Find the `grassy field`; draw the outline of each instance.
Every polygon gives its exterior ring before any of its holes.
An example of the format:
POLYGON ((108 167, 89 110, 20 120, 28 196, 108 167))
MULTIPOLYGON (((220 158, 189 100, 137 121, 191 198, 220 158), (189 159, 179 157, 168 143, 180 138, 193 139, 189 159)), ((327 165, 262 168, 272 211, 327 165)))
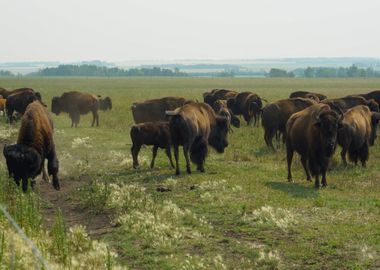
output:
MULTIPOLYGON (((380 269, 380 142, 371 148, 367 169, 353 166, 343 167, 337 152, 327 179, 328 188, 317 190, 306 180, 297 155, 294 160, 293 173, 294 183, 287 182, 284 146, 273 152, 264 145, 262 128, 242 126, 230 135, 229 145, 224 154, 210 153, 206 161, 206 173, 185 174, 185 163, 181 152, 180 160, 182 175, 175 176, 163 151, 159 151, 155 169, 149 169, 151 149, 147 147, 140 152, 141 169, 132 170, 129 130, 133 123, 130 108, 131 102, 170 95, 202 100, 202 92, 214 88, 229 88, 240 91, 250 90, 271 101, 288 97, 290 91, 306 89, 318 91, 330 97, 337 97, 379 88, 380 79, 314 79, 178 78, 131 78, 123 79, 89 78, 35 78, 31 79, 0 79, 0 86, 7 88, 30 87, 40 91, 50 109, 51 97, 72 89, 113 97, 113 111, 100 112, 100 127, 90 128, 91 119, 89 115, 82 117, 78 129, 69 128, 71 123, 67 115, 54 116, 56 148, 58 152, 62 190, 58 192, 40 179, 35 193, 22 195, 6 177, 6 167, 2 156, 0 170, 0 202, 4 203, 41 250, 44 256, 54 268, 83 269, 128 267, 135 269, 380 269), (171 192, 157 192, 157 187, 170 187, 171 192)), ((4 233, 0 237, 0 262, 7 266, 17 261, 19 268, 29 269, 28 258, 33 261, 31 253, 14 232, 1 214, 0 228, 4 233)), ((0 128, 0 139, 3 144, 15 141, 19 122, 10 128, 3 119, 0 128)))

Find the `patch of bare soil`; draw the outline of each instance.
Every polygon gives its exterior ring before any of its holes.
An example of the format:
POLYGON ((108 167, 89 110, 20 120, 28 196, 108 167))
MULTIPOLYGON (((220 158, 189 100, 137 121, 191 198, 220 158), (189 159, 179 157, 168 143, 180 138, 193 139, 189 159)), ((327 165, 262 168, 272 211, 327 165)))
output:
POLYGON ((103 235, 108 233, 112 230, 113 226, 111 223, 111 216, 107 213, 95 213, 89 208, 83 207, 78 200, 76 200, 73 196, 77 189, 83 186, 90 184, 90 179, 85 177, 78 180, 73 180, 65 178, 61 178, 61 188, 58 192, 54 189, 51 183, 47 183, 41 180, 37 181, 36 190, 40 195, 44 203, 41 210, 43 217, 43 223, 46 228, 50 228, 53 226, 56 216, 58 208, 60 208, 67 227, 71 227, 78 224, 84 225, 88 234, 93 238, 98 239, 103 235))

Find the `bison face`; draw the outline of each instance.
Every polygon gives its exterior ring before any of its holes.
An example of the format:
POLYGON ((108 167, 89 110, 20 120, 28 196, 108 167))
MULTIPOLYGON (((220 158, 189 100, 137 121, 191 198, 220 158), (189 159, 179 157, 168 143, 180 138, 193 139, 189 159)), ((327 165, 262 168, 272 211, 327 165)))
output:
POLYGON ((223 154, 224 150, 228 145, 227 136, 228 138, 229 124, 229 119, 226 117, 220 116, 216 116, 216 124, 211 133, 209 139, 209 144, 218 152, 223 154))
POLYGON ((372 113, 371 120, 371 132, 369 142, 370 146, 373 146, 375 141, 377 137, 377 129, 380 118, 380 113, 374 112, 376 113, 372 113))
POLYGON ((336 146, 338 130, 344 127, 341 122, 343 117, 339 117, 337 113, 333 111, 326 111, 321 113, 317 116, 314 124, 319 130, 321 142, 322 149, 325 155, 329 157, 332 156, 335 150, 336 146))
POLYGON ((58 97, 53 97, 52 101, 51 110, 54 114, 59 115, 61 111, 60 102, 60 98, 58 97))
POLYGON ((41 171, 42 165, 42 158, 40 154, 33 148, 23 145, 18 144, 8 145, 10 146, 5 145, 3 149, 3 153, 6 160, 9 176, 12 176, 17 184, 22 179, 26 180, 32 178, 36 177, 41 171))
POLYGON ((231 112, 230 111, 231 117, 231 123, 234 127, 239 128, 240 128, 240 119, 237 117, 231 112))
POLYGON ((112 102, 110 97, 105 97, 107 98, 101 99, 99 101, 100 109, 105 111, 107 110, 111 110, 112 108, 112 102))
POLYGON ((379 105, 375 100, 371 99, 368 103, 368 105, 369 109, 373 112, 379 112, 379 105))

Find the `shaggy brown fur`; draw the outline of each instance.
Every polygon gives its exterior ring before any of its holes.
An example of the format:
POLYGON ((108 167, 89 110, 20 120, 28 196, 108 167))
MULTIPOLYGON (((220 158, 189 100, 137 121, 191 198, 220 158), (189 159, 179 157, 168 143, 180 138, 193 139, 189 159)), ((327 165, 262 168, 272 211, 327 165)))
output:
POLYGON ((76 91, 67 92, 63 93, 61 97, 53 97, 52 102, 52 106, 51 108, 52 112, 58 115, 62 112, 68 113, 72 122, 71 127, 78 125, 80 120, 80 116, 91 112, 93 116, 93 118, 91 126, 93 127, 96 120, 96 125, 99 126, 99 117, 98 113, 99 105, 99 101, 97 96, 91 94, 78 92, 76 91))
POLYGON ((334 110, 338 113, 345 112, 349 109, 358 105, 364 105, 369 107, 371 111, 375 112, 379 112, 379 105, 374 99, 368 100, 360 96, 347 96, 347 97, 332 99, 327 99, 320 102, 326 104, 327 104, 334 110))
POLYGON ((28 105, 33 102, 37 100, 41 103, 41 96, 37 93, 34 91, 30 89, 26 89, 26 90, 16 92, 8 96, 6 104, 6 109, 9 122, 12 123, 14 119, 13 114, 14 112, 18 112, 19 114, 23 115, 28 105))
POLYGON ((181 97, 163 97, 165 98, 147 100, 142 102, 137 102, 133 103, 131 108, 134 120, 135 123, 152 122, 164 121, 168 121, 169 119, 165 113, 165 111, 169 110, 173 110, 177 108, 182 106, 186 101, 186 99, 181 97))
POLYGON ((295 98, 299 97, 304 98, 309 98, 315 96, 321 101, 328 98, 324 95, 323 94, 311 92, 305 91, 295 91, 290 94, 289 98, 295 98))
POLYGON ((169 122, 147 122, 133 125, 131 129, 130 134, 132 145, 131 151, 133 159, 133 167, 135 169, 139 166, 138 159, 138 155, 142 145, 153 145, 152 154, 151 168, 153 168, 158 148, 165 149, 172 168, 174 168, 171 153, 171 147, 170 149, 171 142, 171 138, 170 131, 169 122))
POLYGON ((13 176, 18 185, 22 179, 22 186, 24 191, 27 191, 28 179, 32 178, 32 179, 39 175, 44 167, 44 160, 48 158, 48 173, 53 176, 53 187, 59 191, 60 187, 58 176, 58 164, 53 137, 53 125, 46 109, 40 102, 36 101, 30 104, 29 104, 23 116, 16 145, 4 146, 4 156, 6 157, 8 169, 10 176, 13 176))

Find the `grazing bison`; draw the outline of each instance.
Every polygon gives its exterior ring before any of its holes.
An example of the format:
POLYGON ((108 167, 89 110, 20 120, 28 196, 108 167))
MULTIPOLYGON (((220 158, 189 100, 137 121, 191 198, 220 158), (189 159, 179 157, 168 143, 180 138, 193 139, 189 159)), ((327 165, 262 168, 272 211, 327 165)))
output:
POLYGON ((83 93, 75 91, 70 92, 66 92, 61 95, 61 97, 53 97, 51 107, 51 111, 57 115, 58 115, 62 112, 68 113, 72 122, 71 127, 75 126, 76 128, 79 123, 80 119, 80 115, 86 114, 92 112, 93 118, 91 126, 93 127, 96 120, 96 125, 99 126, 99 118, 98 114, 99 104, 98 98, 94 95, 86 93, 83 93))
MULTIPOLYGON (((18 186, 22 180, 22 188, 24 192, 27 190, 28 184, 28 179, 33 179, 44 170, 44 162, 46 158, 48 161, 48 172, 53 178, 53 185, 56 190, 60 190, 60 185, 58 177, 58 160, 56 154, 53 138, 53 124, 45 107, 39 101, 34 101, 33 103, 29 104, 23 116, 17 142, 17 144, 9 145, 5 145, 3 151, 6 160, 9 176, 13 177, 18 186)), ((35 183, 32 180, 32 185, 35 183)))
POLYGON ((216 115, 212 108, 208 104, 202 103, 190 102, 174 111, 168 111, 167 114, 171 116, 170 124, 170 128, 176 163, 176 174, 180 173, 178 160, 179 156, 179 145, 183 145, 183 149, 186 162, 187 173, 191 174, 190 159, 197 165, 197 170, 204 172, 204 165, 209 145, 216 149, 219 153, 223 153, 228 144, 227 140, 229 128, 228 118, 216 115))
POLYGON ((6 104, 6 108, 8 119, 9 122, 12 123, 14 119, 13 114, 15 112, 17 112, 22 115, 25 111, 28 105, 33 102, 37 100, 41 103, 41 96, 32 90, 26 90, 24 91, 20 91, 10 95, 7 98, 6 104))
POLYGON ((237 128, 240 128, 240 119, 233 114, 232 110, 228 108, 225 100, 219 100, 215 101, 212 107, 217 114, 225 116, 229 118, 232 125, 237 128))
POLYGON ((363 105, 368 106, 371 111, 375 112, 379 112, 379 105, 376 101, 372 100, 374 99, 368 100, 360 96, 347 96, 347 97, 332 99, 327 99, 320 102, 326 104, 327 104, 334 110, 338 113, 346 112, 349 109, 355 106, 359 105, 363 105))
POLYGON ((203 94, 204 100, 204 102, 208 104, 212 107, 213 107, 214 102, 218 100, 227 100, 231 98, 233 98, 239 93, 237 92, 232 90, 224 89, 214 89, 210 92, 206 92, 203 94))
POLYGON ((165 149, 171 165, 173 169, 174 167, 172 159, 170 146, 171 144, 171 140, 169 122, 147 122, 133 125, 130 132, 130 136, 132 141, 132 146, 131 151, 133 159, 133 168, 137 168, 139 166, 138 159, 138 154, 140 150, 142 145, 153 145, 152 154, 151 168, 153 168, 158 148, 165 149))
POLYGON ((380 90, 375 90, 368 93, 364 94, 359 94, 357 95, 363 97, 368 100, 372 99, 376 101, 379 105, 380 103, 380 90))
POLYGON ((286 146, 287 154, 288 176, 288 181, 292 182, 291 167, 294 150, 301 155, 301 161, 307 176, 307 180, 311 182, 311 175, 315 176, 315 187, 320 188, 319 175, 322 174, 322 186, 327 186, 326 175, 330 160, 335 152, 338 130, 342 126, 341 121, 342 117, 325 104, 315 104, 303 110, 293 114, 289 119, 286 126, 286 146))
POLYGON ((293 98, 281 100, 268 104, 263 108, 262 113, 262 125, 264 129, 264 139, 267 145, 273 149, 274 147, 272 141, 274 136, 279 133, 285 135, 286 128, 286 124, 291 115, 308 107, 317 103, 316 101, 310 99, 300 98, 293 98))
POLYGON ((168 121, 168 117, 166 116, 165 111, 169 110, 173 110, 177 108, 182 106, 186 101, 186 99, 181 97, 166 97, 158 99, 147 100, 143 102, 134 102, 131 108, 135 124, 146 122, 168 121))
POLYGON ((378 124, 380 117, 380 113, 376 112, 371 112, 367 106, 359 105, 348 110, 344 115, 342 122, 342 129, 339 130, 338 137, 338 144, 342 146, 341 156, 344 164, 347 165, 346 156, 348 150, 350 160, 356 164, 358 160, 360 160, 364 168, 369 157, 369 146, 373 145, 376 138, 376 133, 378 124))
POLYGON ((41 100, 41 98, 40 93, 30 88, 20 88, 12 90, 7 90, 3 88, 0 87, 0 95, 4 97, 3 98, 7 99, 8 97, 9 96, 13 94, 25 91, 31 91, 36 93, 40 100, 41 100))
POLYGON ((112 101, 110 97, 105 97, 104 99, 102 98, 99 99, 99 109, 103 111, 111 110, 112 108, 112 101))
POLYGON ((258 120, 261 113, 262 105, 262 100, 266 101, 258 96, 257 94, 250 92, 241 92, 233 98, 228 99, 227 104, 228 108, 230 108, 235 115, 243 115, 244 120, 246 121, 248 126, 254 119, 254 125, 258 124, 258 120))
POLYGON ((289 98, 295 98, 299 97, 304 98, 310 98, 314 99, 316 97, 319 99, 316 101, 321 101, 328 98, 324 95, 323 94, 311 92, 305 91, 295 91, 290 94, 289 98))

